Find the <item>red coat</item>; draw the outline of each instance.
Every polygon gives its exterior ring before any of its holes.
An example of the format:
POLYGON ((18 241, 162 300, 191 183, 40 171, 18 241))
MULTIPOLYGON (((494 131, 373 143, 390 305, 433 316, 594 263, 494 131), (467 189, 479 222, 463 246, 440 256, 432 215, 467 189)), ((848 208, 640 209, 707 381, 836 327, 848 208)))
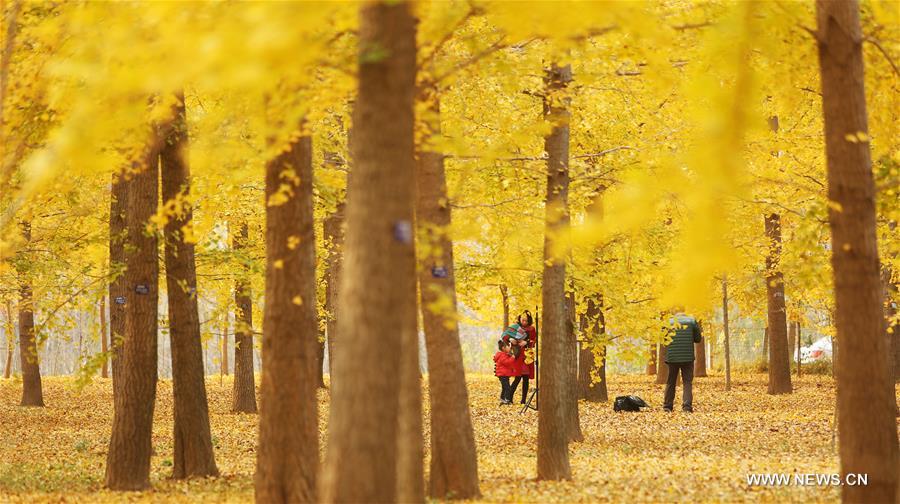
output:
POLYGON ((515 358, 511 355, 501 351, 499 351, 494 355, 495 369, 495 376, 502 377, 506 377, 517 376, 516 371, 517 371, 515 362, 515 358))
MULTIPOLYGON (((537 336, 535 327, 533 325, 522 328, 527 332, 529 341, 525 348, 536 349, 537 345, 537 336)), ((525 364, 524 359, 524 348, 522 354, 522 369, 521 375, 527 375, 529 379, 534 380, 536 376, 535 369, 535 363, 525 364)))

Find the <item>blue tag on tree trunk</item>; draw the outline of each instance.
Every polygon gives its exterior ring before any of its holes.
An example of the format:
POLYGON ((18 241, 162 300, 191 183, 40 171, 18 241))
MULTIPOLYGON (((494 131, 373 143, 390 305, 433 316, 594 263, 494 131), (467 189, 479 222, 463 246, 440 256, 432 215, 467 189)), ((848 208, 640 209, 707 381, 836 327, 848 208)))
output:
POLYGON ((137 284, 135 288, 135 292, 141 295, 145 295, 149 293, 149 289, 148 285, 144 284, 137 284))
POLYGON ((448 271, 446 267, 442 266, 433 266, 432 270, 432 276, 436 278, 448 278, 448 271))
POLYGON ((114 303, 118 305, 124 305, 126 302, 126 300, 124 296, 116 296, 114 299, 114 303))

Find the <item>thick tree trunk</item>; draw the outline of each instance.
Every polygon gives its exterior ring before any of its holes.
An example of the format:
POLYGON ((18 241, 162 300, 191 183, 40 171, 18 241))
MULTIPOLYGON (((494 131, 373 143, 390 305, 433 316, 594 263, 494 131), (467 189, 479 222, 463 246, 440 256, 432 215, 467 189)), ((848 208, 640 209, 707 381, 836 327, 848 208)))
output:
POLYGON ((366 3, 360 10, 359 89, 354 111, 354 131, 351 143, 354 172, 349 182, 345 250, 340 281, 337 329, 341 343, 332 390, 328 447, 321 498, 325 502, 391 502, 397 500, 397 482, 408 480, 406 475, 398 478, 399 396, 403 342, 416 337, 416 264, 413 221, 414 205, 414 109, 416 66, 416 23, 407 2, 366 3), (360 329, 377 324, 377 355, 371 351, 371 333, 360 329), (361 381, 360 366, 368 363, 375 367, 361 381), (371 57, 377 49, 379 57, 371 57))
POLYGON ((122 366, 123 360, 122 349, 124 344, 126 313, 125 250, 125 245, 127 238, 127 231, 125 219, 128 193, 130 183, 125 172, 113 173, 111 188, 111 197, 109 221, 109 269, 111 277, 108 289, 110 304, 109 314, 110 324, 111 366, 114 398, 120 395, 122 379, 122 366))
POLYGON ((345 215, 345 204, 342 200, 333 212, 326 217, 323 224, 325 239, 327 245, 326 270, 325 274, 326 284, 325 310, 326 314, 326 336, 329 358, 329 372, 332 388, 334 384, 335 354, 339 339, 337 335, 337 312, 338 290, 342 259, 345 215))
POLYGON ((608 402, 608 392, 606 376, 606 345, 603 346, 602 351, 603 358, 598 367, 599 382, 592 384, 591 371, 597 365, 593 350, 595 338, 601 338, 605 331, 605 323, 602 310, 601 302, 592 296, 587 298, 586 316, 586 323, 584 339, 580 352, 578 376, 579 391, 579 398, 592 402, 608 402))
POLYGON ((106 313, 106 296, 105 294, 101 296, 99 309, 100 313, 100 329, 101 351, 104 357, 101 369, 101 378, 108 378, 108 360, 105 356, 108 351, 108 338, 107 331, 108 333, 106 313))
POLYGON ((708 376, 706 362, 706 340, 694 344, 695 350, 695 356, 694 377, 704 377, 708 376))
POLYGON ((765 217, 765 230, 769 245, 768 254, 766 258, 766 282, 767 292, 769 351, 768 360, 768 394, 775 394, 792 393, 790 366, 790 358, 787 340, 787 325, 783 276, 780 270, 780 265, 782 245, 780 215, 776 214, 771 214, 765 217))
POLYGON ((179 103, 173 107, 173 127, 164 142, 160 153, 162 190, 162 199, 165 205, 174 205, 175 213, 169 217, 164 227, 166 281, 172 366, 174 414, 174 431, 173 478, 180 479, 218 475, 212 444, 198 310, 196 269, 194 245, 186 234, 192 227, 192 208, 189 201, 190 185, 190 169, 187 158, 188 134, 183 95, 178 95, 179 103))
POLYGON ((114 399, 114 415, 106 468, 105 486, 114 490, 143 490, 149 488, 152 422, 156 393, 157 374, 158 284, 159 275, 158 252, 158 238, 156 233, 147 233, 146 227, 149 219, 157 213, 158 201, 158 149, 148 146, 142 160, 135 163, 134 171, 128 175, 125 217, 128 245, 125 249, 125 270, 123 290, 125 313, 124 341, 119 352, 122 361, 119 366, 120 374, 114 399))
MULTIPOLYGON (((22 372, 23 392, 20 406, 44 406, 42 391, 42 383, 40 371, 37 338, 35 332, 33 294, 32 282, 28 268, 25 264, 28 258, 23 255, 18 258, 19 295, 18 314, 20 354, 20 363, 22 372)), ((26 249, 30 247, 31 235, 31 221, 23 221, 20 225, 26 249)))
POLYGON ((667 379, 668 373, 668 367, 666 363, 667 348, 665 344, 660 344, 658 350, 657 367, 657 371, 656 384, 665 384, 667 379))
POLYGON ((566 371, 565 375, 567 382, 565 388, 566 395, 565 399, 569 441, 580 442, 584 439, 580 424, 578 405, 579 394, 578 383, 578 370, 577 366, 578 356, 578 346, 575 328, 576 307, 574 290, 569 290, 566 295, 566 341, 564 361, 566 365, 566 371))
MULTIPOLYGON (((252 295, 248 274, 249 268, 244 267, 240 275, 235 282, 235 313, 234 380, 232 394, 232 413, 257 413, 254 372, 253 349, 252 295)), ((249 235, 247 223, 241 222, 238 232, 234 235, 232 245, 235 253, 243 253, 246 248, 249 235)))
POLYGON ((259 441, 255 481, 256 503, 315 502, 318 467, 318 424, 315 367, 317 360, 317 327, 315 287, 315 246, 312 195, 312 145, 310 136, 300 136, 266 166, 266 302, 263 325, 262 372, 259 441), (286 201, 273 197, 286 191, 286 201))
POLYGON ((657 373, 657 365, 658 343, 648 343, 648 361, 646 374, 648 375, 655 376, 657 373))
MULTIPOLYGON (((22 252, 17 262, 19 282, 18 320, 19 330, 20 364, 22 373, 23 391, 21 406, 44 406, 42 391, 42 384, 39 363, 37 336, 35 332, 33 294, 32 282, 27 265, 27 257, 23 256, 28 252, 22 252)), ((21 221, 20 226, 26 249, 30 247, 31 235, 31 221, 21 221)))
MULTIPOLYGON (((477 456, 468 398, 456 310, 455 273, 452 241, 449 235, 451 212, 447 192, 443 154, 425 150, 419 153, 418 169, 416 173, 416 214, 419 242, 424 251, 420 259, 419 278, 422 317, 428 361, 431 414, 431 458, 428 494, 433 499, 472 499, 480 496, 478 481, 477 456)), ((441 134, 439 120, 440 109, 437 97, 423 96, 424 100, 430 100, 436 123, 428 125, 430 135, 437 136, 441 134)), ((501 285, 501 293, 505 294, 505 288, 501 285)), ((509 317, 507 303, 505 317, 509 317)))
MULTIPOLYGON (((552 131, 545 137, 544 149, 548 156, 542 299, 544 314, 544 334, 540 383, 542 395, 539 411, 538 429, 537 474, 539 480, 570 480, 572 476, 568 453, 567 392, 566 362, 568 338, 566 332, 567 314, 565 296, 566 271, 565 260, 554 252, 561 235, 569 226, 568 200, 569 124, 570 113, 558 96, 548 96, 544 101, 544 119, 552 124, 552 131)), ((572 80, 571 67, 554 66, 546 72, 546 94, 552 95, 564 90, 572 80)))
POLYGON ((722 303, 723 315, 724 355, 725 363, 726 385, 726 391, 731 391, 731 371, 730 348, 729 323, 728 312, 728 303, 727 280, 723 277, 722 284, 722 291, 723 299, 722 303))
MULTIPOLYGON (((765 216, 765 231, 768 242, 768 253, 766 259, 767 315, 767 324, 764 343, 764 354, 768 360, 768 394, 792 393, 790 366, 790 353, 787 341, 787 323, 783 275, 780 269, 782 248, 781 223, 780 214, 773 213, 765 216), (768 343, 768 355, 765 351, 768 343)), ((777 134, 779 127, 779 116, 770 116, 769 121, 770 129, 777 134)))
POLYGON ((860 25, 858 3, 854 0, 839 2, 818 0, 816 4, 818 29, 817 34, 824 118, 829 200, 836 204, 829 206, 835 298, 835 325, 840 346, 836 361, 837 393, 841 467, 843 473, 868 474, 868 486, 845 485, 841 487, 843 501, 848 502, 898 502, 898 442, 882 305, 882 294, 876 232, 875 191, 870 157, 864 84, 863 37, 860 25))

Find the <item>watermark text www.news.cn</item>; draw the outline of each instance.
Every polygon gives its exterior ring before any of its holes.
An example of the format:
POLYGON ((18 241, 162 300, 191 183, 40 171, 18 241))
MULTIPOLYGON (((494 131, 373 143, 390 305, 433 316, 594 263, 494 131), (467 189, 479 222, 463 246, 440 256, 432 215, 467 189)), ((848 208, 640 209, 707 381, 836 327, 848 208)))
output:
POLYGON ((868 474, 849 473, 842 477, 841 474, 835 473, 758 473, 756 474, 748 474, 746 479, 749 486, 839 486, 845 485, 852 486, 865 486, 868 482, 868 474))

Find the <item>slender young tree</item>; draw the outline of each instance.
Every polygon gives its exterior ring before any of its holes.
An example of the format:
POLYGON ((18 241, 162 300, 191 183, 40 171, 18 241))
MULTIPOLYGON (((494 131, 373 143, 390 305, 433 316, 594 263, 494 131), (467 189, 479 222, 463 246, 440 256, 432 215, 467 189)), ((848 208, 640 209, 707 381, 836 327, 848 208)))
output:
POLYGON ((560 67, 555 65, 546 71, 545 79, 547 95, 544 100, 544 118, 553 125, 550 132, 544 139, 544 149, 548 155, 543 277, 542 288, 543 321, 542 364, 540 369, 541 399, 538 423, 537 475, 539 480, 570 480, 572 476, 568 451, 569 431, 566 410, 567 365, 564 360, 567 354, 566 320, 567 314, 565 297, 566 277, 565 259, 558 256, 554 249, 559 236, 569 225, 568 201, 569 123, 570 114, 566 106, 559 101, 559 94, 565 90, 572 79, 571 67, 567 66, 560 67))
MULTIPOLYGON (((234 357, 234 380, 232 394, 232 412, 239 413, 257 413, 257 406, 255 392, 255 385, 253 351, 253 331, 251 286, 248 277, 248 269, 245 264, 235 282, 235 334, 234 357)), ((233 237, 232 248, 238 254, 242 254, 246 249, 249 236, 247 221, 242 221, 233 237)))
POLYGON ((134 165, 123 182, 128 185, 125 209, 125 221, 127 236, 125 251, 124 297, 125 315, 124 341, 119 352, 121 360, 118 390, 114 395, 114 414, 106 467, 105 486, 113 490, 143 490, 149 488, 152 427, 157 378, 158 283, 159 273, 157 233, 147 232, 147 223, 158 211, 158 168, 159 152, 156 141, 151 141, 145 149, 144 154, 134 165))
POLYGON ((658 353, 656 367, 657 369, 656 384, 666 384, 668 373, 668 367, 666 363, 667 353, 667 347, 663 344, 659 344, 658 349, 658 353))
POLYGON ((656 343, 648 343, 648 361, 646 374, 653 376, 657 375, 657 355, 658 351, 656 343))
POLYGON ((565 377, 566 381, 565 390, 566 394, 565 403, 568 431, 568 441, 573 442, 580 442, 584 439, 580 424, 578 405, 579 394, 578 383, 578 368, 577 364, 578 356, 578 345, 575 327, 576 309, 574 286, 570 283, 569 289, 566 295, 566 340, 564 361, 566 365, 565 377))
POLYGON ((129 183, 124 169, 112 175, 109 221, 109 261, 110 281, 108 287, 108 294, 110 302, 109 312, 111 355, 111 366, 114 397, 120 395, 122 368, 122 350, 125 334, 126 307, 125 266, 125 244, 127 237, 127 231, 125 217, 129 183))
POLYGON ((23 220, 20 224, 22 235, 24 242, 23 251, 18 254, 16 265, 19 282, 18 324, 19 326, 20 364, 22 372, 23 392, 20 406, 44 406, 39 360, 37 338, 35 333, 33 288, 28 263, 28 250, 31 240, 31 220, 23 220))
MULTIPOLYGON (((419 270, 420 302, 428 361, 431 410, 431 458, 428 494, 435 499, 471 499, 480 496, 477 467, 477 456, 466 385, 456 308, 457 304, 452 241, 448 234, 451 221, 451 212, 447 191, 443 154, 428 148, 426 139, 426 148, 419 152, 416 176, 416 214, 419 242, 423 249, 419 270), (429 307, 440 305, 442 300, 449 300, 450 311, 437 311, 429 307)), ((441 135, 439 99, 433 87, 420 86, 420 99, 429 104, 434 122, 426 126, 431 137, 441 135)))
POLYGON ((353 174, 349 181, 345 249, 340 281, 337 331, 341 342, 334 368, 327 457, 320 499, 325 502, 391 502, 397 500, 397 482, 407 478, 398 474, 399 396, 403 340, 416 337, 415 316, 416 271, 413 219, 414 205, 414 109, 416 66, 416 23, 407 2, 374 2, 363 5, 360 12, 358 90, 353 116, 354 131, 351 141, 353 174), (379 322, 378 357, 372 356, 370 336, 359 328, 379 322), (362 382, 358 364, 377 358, 379 372, 367 373, 362 382))
POLYGON ((694 344, 695 350, 695 356, 694 377, 704 377, 708 376, 706 362, 706 339, 702 341, 694 344))
POLYGON ((4 371, 4 379, 9 379, 11 375, 14 354, 15 326, 13 320, 12 309, 10 301, 8 299, 5 305, 6 311, 5 329, 7 349, 4 371))
POLYGON ((174 460, 172 478, 179 479, 218 475, 212 444, 198 310, 196 269, 194 244, 184 234, 192 225, 192 207, 189 199, 190 187, 190 167, 188 163, 188 135, 184 95, 179 93, 173 109, 173 123, 162 145, 160 156, 162 199, 173 211, 164 225, 165 263, 172 366, 174 414, 174 460))
POLYGON ((731 369, 729 323, 727 281, 726 277, 723 277, 722 282, 722 294, 723 298, 722 302, 723 318, 724 347, 725 361, 726 387, 726 391, 731 391, 731 369))
POLYGON ((790 358, 787 340, 787 324, 783 275, 780 268, 782 244, 780 215, 773 213, 765 216, 765 233, 768 240, 768 253, 766 259, 766 280, 768 321, 767 332, 769 345, 768 358, 768 394, 775 394, 792 393, 792 389, 790 369, 790 358))
POLYGON ((318 467, 318 423, 315 368, 317 360, 317 325, 315 287, 315 242, 313 222, 312 185, 312 144, 310 135, 302 135, 293 142, 266 166, 266 304, 263 323, 262 376, 261 384, 259 441, 255 481, 256 503, 317 502, 316 491, 318 467))
POLYGON ((832 241, 832 261, 835 296, 835 323, 840 349, 836 358, 837 402, 841 465, 842 473, 868 474, 868 485, 842 485, 841 490, 844 502, 897 502, 900 466, 894 402, 885 336, 876 227, 875 194, 869 147, 862 47, 864 38, 860 24, 857 0, 837 1, 816 0, 817 40, 820 68, 828 181, 829 214, 832 241))

